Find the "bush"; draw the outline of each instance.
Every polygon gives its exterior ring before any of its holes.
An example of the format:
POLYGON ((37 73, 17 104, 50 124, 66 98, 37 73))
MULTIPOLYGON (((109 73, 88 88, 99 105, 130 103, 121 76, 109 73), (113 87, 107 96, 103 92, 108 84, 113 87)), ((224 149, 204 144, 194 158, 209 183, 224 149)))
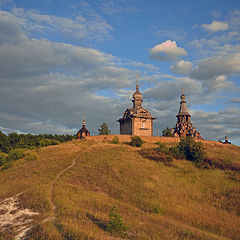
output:
POLYGON ((28 151, 30 152, 26 152, 24 158, 26 161, 31 161, 40 159, 39 158, 39 154, 38 156, 37 152, 33 151, 28 151))
POLYGON ((119 138, 116 136, 115 135, 111 142, 114 144, 118 144, 119 142, 119 138))
POLYGON ((119 210, 115 207, 117 206, 113 206, 110 210, 108 215, 109 219, 108 223, 106 227, 107 232, 108 231, 112 234, 120 235, 120 236, 124 235, 124 234, 127 229, 127 228, 124 224, 122 220, 122 218, 120 214, 119 215, 119 210))
POLYGON ((3 166, 6 162, 7 154, 2 152, 0 152, 0 166, 3 166))
POLYGON ((43 139, 41 140, 40 141, 40 147, 46 147, 52 145, 56 145, 60 143, 58 140, 52 139, 43 139))
POLYGON ((51 145, 52 141, 49 139, 42 139, 40 142, 40 147, 47 147, 47 146, 51 145))
POLYGON ((158 145, 157 150, 161 152, 168 153, 169 151, 169 150, 166 144, 165 143, 157 142, 156 144, 158 145))
POLYGON ((130 146, 131 144, 131 146, 140 147, 143 145, 144 141, 138 136, 135 136, 131 138, 130 146))
POLYGON ((191 137, 187 137, 185 138, 181 138, 181 139, 178 145, 179 151, 184 154, 185 158, 190 161, 192 161, 198 164, 202 164, 205 157, 205 155, 202 143, 200 142, 195 142, 193 138, 191 137))
POLYGON ((170 155, 168 155, 166 159, 167 164, 168 163, 173 162, 173 157, 170 155))
POLYGON ((181 152, 179 148, 177 147, 179 146, 175 146, 170 148, 169 147, 169 151, 173 156, 174 157, 177 159, 185 159, 185 156, 183 152, 181 152))
POLYGON ((157 205, 153 205, 152 208, 152 212, 156 214, 163 215, 163 210, 160 206, 159 204, 155 204, 157 205))
POLYGON ((51 144, 49 145, 57 145, 61 143, 57 140, 53 139, 51 139, 51 144))
POLYGON ((3 170, 11 168, 13 164, 12 161, 6 161, 4 165, 3 166, 3 170))
POLYGON ((10 151, 7 157, 7 162, 15 161, 16 160, 20 159, 24 157, 24 153, 25 149, 17 148, 18 149, 14 149, 10 151))

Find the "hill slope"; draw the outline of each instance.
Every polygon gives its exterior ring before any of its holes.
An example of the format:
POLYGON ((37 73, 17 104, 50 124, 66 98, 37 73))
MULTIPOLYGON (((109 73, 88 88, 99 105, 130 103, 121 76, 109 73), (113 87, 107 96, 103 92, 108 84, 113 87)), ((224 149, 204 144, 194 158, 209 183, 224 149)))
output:
MULTIPOLYGON (((125 239, 240 239, 240 176, 238 171, 214 169, 200 169, 190 162, 183 160, 174 160, 173 163, 167 165, 161 162, 156 162, 142 157, 139 153, 139 149, 122 144, 97 143, 91 142, 73 141, 59 145, 48 147, 37 150, 40 159, 29 161, 23 159, 16 161, 12 167, 0 172, 0 223, 0 239, 24 239, 27 231, 27 239, 60 239, 119 239, 110 235, 105 229, 108 219, 109 210, 116 205, 128 229, 125 239), (21 226, 17 225, 21 217, 23 222, 21 226), (19 208, 26 213, 21 216, 19 208), (5 226, 2 220, 6 221, 5 226)), ((206 146, 209 158, 215 158, 226 163, 232 162, 236 165, 240 163, 240 148, 235 146, 221 146, 206 146)), ((149 144, 144 147, 153 148, 154 144, 149 144)))

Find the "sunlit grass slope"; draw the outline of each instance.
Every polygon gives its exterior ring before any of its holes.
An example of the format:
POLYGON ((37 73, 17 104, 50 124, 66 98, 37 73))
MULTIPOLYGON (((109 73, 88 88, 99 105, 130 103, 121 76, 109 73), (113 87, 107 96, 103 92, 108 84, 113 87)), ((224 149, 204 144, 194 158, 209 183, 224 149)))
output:
MULTIPOLYGON (((27 239, 49 239, 53 240, 68 239, 113 239, 105 229, 108 219, 109 210, 115 205, 119 210, 125 224, 128 228, 126 239, 225 239, 240 239, 240 173, 236 171, 215 169, 199 169, 193 163, 183 160, 174 160, 170 165, 143 158, 138 153, 139 149, 123 144, 116 144, 74 141, 38 150, 39 159, 34 161, 18 160, 11 168, 0 172, 0 200, 22 192, 21 199, 22 206, 41 213, 35 217, 34 225, 27 239), (56 221, 36 225, 52 214, 51 191, 50 185, 59 172, 71 164, 75 156, 79 156, 74 167, 59 177, 54 186, 52 197, 56 206, 56 221)), ((206 145, 207 154, 209 158, 229 162, 240 163, 240 147, 224 145, 220 146, 206 145)), ((147 144, 148 148, 155 148, 154 144, 147 144)))

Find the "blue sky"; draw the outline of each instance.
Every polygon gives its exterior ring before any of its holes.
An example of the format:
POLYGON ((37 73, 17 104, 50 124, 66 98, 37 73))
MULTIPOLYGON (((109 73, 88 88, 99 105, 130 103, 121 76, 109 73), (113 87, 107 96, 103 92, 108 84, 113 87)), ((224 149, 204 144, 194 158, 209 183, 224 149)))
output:
POLYGON ((189 111, 192 116, 192 122, 205 139, 222 140, 227 134, 233 143, 240 145, 240 96, 239 92, 240 58, 240 2, 235 0, 223 1, 170 1, 122 0, 82 1, 44 0, 40 1, 28 0, 0 0, 0 130, 7 132, 15 131, 27 133, 74 133, 80 128, 83 111, 86 115, 87 127, 94 135, 102 122, 107 122, 114 134, 120 133, 117 121, 126 109, 132 106, 131 100, 136 84, 136 75, 140 74, 140 89, 143 94, 143 106, 150 111, 156 119, 154 127, 154 136, 166 127, 172 127, 176 122, 176 117, 179 107, 181 88, 185 89, 189 111))

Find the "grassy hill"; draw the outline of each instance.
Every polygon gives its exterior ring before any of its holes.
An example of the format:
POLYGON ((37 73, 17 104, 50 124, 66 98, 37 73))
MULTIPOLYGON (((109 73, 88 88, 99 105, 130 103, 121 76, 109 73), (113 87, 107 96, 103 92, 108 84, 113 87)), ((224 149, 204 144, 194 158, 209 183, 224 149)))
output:
POLYGON ((13 216, 8 225, 0 225, 0 239, 25 239, 24 235, 20 236, 24 229, 28 230, 26 240, 45 239, 58 240, 63 239, 168 239, 219 239, 240 239, 240 147, 228 145, 205 145, 208 160, 212 168, 199 168, 190 161, 174 159, 172 163, 165 163, 144 158, 140 151, 157 148, 155 144, 144 144, 142 149, 137 148, 124 144, 99 143, 74 140, 70 142, 35 150, 39 157, 35 160, 28 160, 24 158, 14 162, 13 166, 0 172, 0 216, 8 217, 13 216), (113 206, 117 207, 127 228, 125 236, 112 236, 106 229, 109 211, 113 206), (25 225, 20 228, 17 224, 20 218, 19 213, 20 209, 25 211, 25 225), (15 210, 7 210, 2 207, 8 204, 12 206, 15 204, 15 210), (36 214, 27 214, 27 208, 36 214))

